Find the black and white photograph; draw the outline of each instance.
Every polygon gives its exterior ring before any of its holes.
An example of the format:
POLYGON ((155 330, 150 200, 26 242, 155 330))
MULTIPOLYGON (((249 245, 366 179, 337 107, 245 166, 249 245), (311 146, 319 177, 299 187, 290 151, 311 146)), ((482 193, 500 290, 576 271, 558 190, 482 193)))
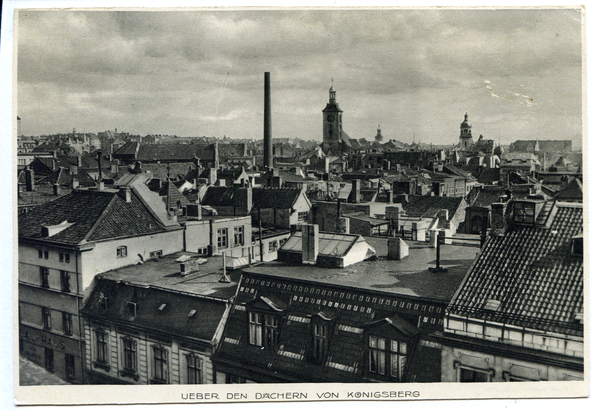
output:
POLYGON ((14 298, 14 382, 16 404, 189 403, 390 400, 514 397, 518 398, 585 397, 589 391, 588 287, 585 10, 584 6, 515 8, 298 7, 294 8, 14 8, 13 52, 14 298))

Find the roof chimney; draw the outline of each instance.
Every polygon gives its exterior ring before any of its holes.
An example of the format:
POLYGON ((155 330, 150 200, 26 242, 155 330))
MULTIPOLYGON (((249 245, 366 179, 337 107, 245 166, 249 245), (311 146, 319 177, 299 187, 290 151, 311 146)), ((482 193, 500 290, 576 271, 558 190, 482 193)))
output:
POLYGON ((319 251, 319 225, 313 224, 306 224, 302 226, 302 259, 303 263, 315 264, 316 263, 319 251))
POLYGON ((273 168, 273 154, 272 139, 271 116, 270 86, 270 72, 265 72, 264 75, 264 132, 263 155, 264 168, 273 168))
POLYGON ((104 185, 102 173, 101 162, 101 158, 102 154, 101 151, 98 151, 97 154, 98 169, 99 173, 98 178, 98 187, 97 185, 98 190, 102 190, 104 189, 104 185))

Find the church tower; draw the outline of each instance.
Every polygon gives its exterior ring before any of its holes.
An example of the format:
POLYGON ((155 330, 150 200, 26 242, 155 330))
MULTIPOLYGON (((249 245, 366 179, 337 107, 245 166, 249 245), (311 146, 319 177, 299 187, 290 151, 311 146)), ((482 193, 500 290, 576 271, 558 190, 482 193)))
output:
POLYGON ((472 145, 473 141, 471 131, 471 126, 468 121, 468 115, 469 114, 465 113, 464 120, 460 126, 460 131, 459 144, 460 148, 465 149, 472 145))
POLYGON ((339 107, 336 101, 336 92, 333 87, 333 78, 332 80, 332 85, 329 91, 329 102, 323 111, 323 141, 322 148, 324 153, 329 154, 330 152, 334 155, 338 155, 340 153, 342 145, 342 111, 339 107))

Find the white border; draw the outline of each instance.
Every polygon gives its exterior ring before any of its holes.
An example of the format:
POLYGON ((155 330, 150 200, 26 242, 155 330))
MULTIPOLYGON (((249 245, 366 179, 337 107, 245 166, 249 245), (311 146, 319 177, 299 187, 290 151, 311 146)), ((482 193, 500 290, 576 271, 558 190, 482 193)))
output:
MULTIPOLYGON (((177 0, 165 1, 106 0, 50 1, 4 0, 2 15, 2 37, 0 45, 0 98, 0 133, 7 141, 6 147, 10 147, 13 123, 12 98, 12 20, 15 8, 84 7, 167 7, 232 6, 280 6, 281 2, 267 1, 255 3, 237 1, 209 2, 198 2, 177 0)), ((588 125, 588 175, 599 175, 596 169, 598 162, 594 161, 598 146, 594 138, 598 129, 593 100, 598 85, 595 52, 598 27, 594 5, 586 5, 587 91, 589 120, 588 125)), ((552 402, 537 400, 482 400, 439 402, 432 401, 422 402, 415 401, 402 403, 409 406, 449 406, 452 410, 468 405, 486 409, 549 406, 555 405, 563 407, 573 406, 586 407, 593 402, 594 392, 598 393, 598 371, 591 366, 590 382, 591 398, 586 400, 571 399, 552 402)), ((12 194, 2 196, 1 208, 8 217, 2 219, 2 244, 0 256, 6 261, 13 260, 13 197, 14 171, 10 149, 3 151, 0 166, 6 177, 1 179, 1 192, 12 194)), ((14 389, 12 352, 14 347, 12 315, 6 313, 0 317, 0 322, 4 331, 0 333, 0 342, 3 346, 1 361, 2 384, 0 389, 3 405, 13 402, 14 389)), ((288 3, 292 5, 336 7, 343 6, 403 6, 416 5, 401 1, 377 1, 367 3, 363 1, 309 1, 288 3)), ((596 259, 594 252, 590 252, 588 266, 592 267, 589 286, 592 303, 589 321, 592 327, 589 340, 594 343, 597 333, 595 323, 597 301, 594 303, 594 290, 599 287, 594 270, 596 259)), ((454 6, 462 7, 483 6, 523 6, 518 2, 499 1, 495 2, 474 1, 432 2, 420 2, 418 6, 454 6)), ((594 207, 596 196, 593 184, 585 184, 588 193, 589 237, 589 250, 595 249, 595 232, 598 225, 594 207)), ((13 283, 11 275, 5 272, 0 283, 3 294, 0 300, 0 308, 4 312, 11 312, 13 304, 13 283)), ((310 403, 315 407, 328 406, 357 408, 364 405, 358 402, 344 402, 326 403, 310 403)), ((54 393, 43 392, 47 387, 40 386, 37 390, 49 401, 60 398, 60 386, 50 387, 54 393)), ((442 391, 445 386, 428 384, 421 390, 442 391)), ((244 409, 256 406, 281 406, 280 402, 279 403, 245 404, 244 409)), ((386 406, 398 406, 397 402, 372 402, 368 405, 386 406)), ((550 6, 546 1, 529 1, 526 6, 550 6)), ((470 387, 469 397, 477 396, 477 386, 470 387)), ((306 403, 285 403, 288 407, 308 405, 306 403)), ((134 392, 133 386, 128 386, 123 396, 134 392)), ((160 408, 179 408, 179 405, 168 405, 160 408)), ((406 388, 414 391, 417 386, 412 384, 406 388)), ((485 385, 484 389, 489 393, 491 385, 485 385)), ((106 397, 99 396, 99 401, 105 401, 106 397)), ((102 408, 118 408, 115 406, 102 406, 102 408)), ((120 390, 113 385, 115 394, 120 390)), ((560 395, 560 385, 555 392, 560 395)), ((128 408, 142 408, 142 406, 131 406, 128 408)), ((592 351, 589 359, 595 359, 592 351)), ((455 389, 458 386, 445 384, 455 389)), ((152 399, 145 391, 146 398, 152 399)), ((298 390, 299 385, 295 385, 294 390, 298 390)), ((93 395, 89 399, 95 401, 93 395)), ((178 390, 182 387, 173 386, 178 390)))

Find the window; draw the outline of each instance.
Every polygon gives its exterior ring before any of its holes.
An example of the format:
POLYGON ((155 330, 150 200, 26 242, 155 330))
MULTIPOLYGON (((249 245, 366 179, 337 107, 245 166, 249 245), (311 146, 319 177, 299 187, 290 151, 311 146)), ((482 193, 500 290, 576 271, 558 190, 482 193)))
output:
POLYGON ((117 258, 126 257, 127 255, 127 247, 125 246, 124 246, 117 247, 117 251, 116 249, 117 254, 117 258))
POLYGON ((64 258, 65 256, 65 261, 66 263, 70 263, 70 254, 66 253, 65 252, 64 258))
POLYGON ((275 252, 277 249, 277 242, 276 240, 274 241, 270 241, 269 244, 269 252, 275 252))
POLYGON ((202 369, 203 363, 202 358, 194 354, 186 355, 187 360, 187 364, 188 384, 202 384, 202 369))
POLYGON ((99 306, 100 306, 102 310, 107 310, 109 305, 109 299, 108 295, 104 295, 101 291, 99 295, 99 306))
POLYGON ((49 372, 53 372, 54 370, 54 357, 53 350, 50 348, 45 348, 45 369, 49 371, 49 372))
POLYGON ((208 248, 206 247, 202 248, 199 248, 198 250, 198 254, 203 255, 208 255, 208 248))
POLYGON ((70 286, 70 273, 66 271, 60 271, 61 289, 64 292, 69 292, 71 291, 70 286))
POLYGON ((134 339, 128 338, 123 338, 123 369, 129 372, 135 373, 137 369, 137 343, 134 339))
POLYGON ((50 309, 46 307, 42 307, 42 318, 43 328, 46 330, 51 330, 52 326, 51 325, 51 314, 50 309))
POLYGON ((64 253, 59 253, 59 262, 64 262, 64 253))
POLYGON ((236 226, 238 227, 234 227, 234 246, 244 246, 244 226, 236 226))
POLYGON ((239 384, 246 383, 246 379, 240 376, 232 374, 226 374, 226 384, 239 384))
POLYGON ((298 215, 298 222, 306 222, 308 219, 308 212, 299 212, 298 215))
POLYGON ((217 248, 220 249, 227 248, 228 246, 228 228, 219 228, 217 231, 217 248))
POLYGON ((66 377, 69 379, 75 379, 75 359, 73 355, 69 354, 65 354, 65 365, 66 377))
POLYGON ((406 343, 391 339, 375 336, 369 336, 369 371, 376 374, 393 378, 400 379, 404 370, 406 359, 407 347, 406 343))
POLYGON ((269 315, 265 315, 265 347, 270 348, 276 347, 278 340, 278 320, 275 316, 269 315))
POLYGON ((516 202, 514 206, 514 222, 533 224, 535 215, 535 204, 526 202, 516 202))
POLYGON ((38 251, 38 255, 40 259, 43 258, 43 250, 39 249, 38 251))
POLYGON ((327 336, 328 330, 326 325, 320 324, 316 324, 312 326, 313 331, 312 338, 312 356, 314 360, 320 363, 324 361, 326 355, 327 345, 327 336))
POLYGON ((257 346, 262 346, 262 315, 257 313, 251 312, 249 314, 249 344, 257 346))
POLYGON ((45 259, 49 259, 49 253, 46 249, 46 251, 44 251, 44 257, 45 259))
POLYGON ((158 346, 154 346, 153 349, 154 353, 153 370, 155 380, 161 382, 167 382, 168 362, 168 352, 165 348, 158 346))
POLYGON ((126 306, 128 314, 132 317, 136 317, 137 311, 137 304, 134 302, 127 302, 126 306))
POLYGON ((63 325, 63 331, 65 335, 72 335, 73 326, 72 315, 72 314, 65 312, 62 313, 63 325))
POLYGON ((464 367, 459 367, 459 382, 490 382, 490 373, 487 371, 464 367))
POLYGON ((102 330, 96 330, 96 362, 103 363, 108 363, 108 335, 102 330))
POLYGON ((253 312, 249 312, 249 341, 251 345, 260 346, 267 348, 272 348, 277 347, 279 331, 279 320, 276 316, 253 312))
POLYGON ((152 259, 156 258, 161 257, 163 253, 162 250, 158 250, 156 251, 151 251, 149 254, 150 259, 152 259))
POLYGON ((40 279, 41 287, 48 288, 49 288, 49 269, 46 267, 40 267, 40 279))
POLYGON ((279 242, 279 247, 281 247, 286 243, 286 239, 280 239, 279 242))

